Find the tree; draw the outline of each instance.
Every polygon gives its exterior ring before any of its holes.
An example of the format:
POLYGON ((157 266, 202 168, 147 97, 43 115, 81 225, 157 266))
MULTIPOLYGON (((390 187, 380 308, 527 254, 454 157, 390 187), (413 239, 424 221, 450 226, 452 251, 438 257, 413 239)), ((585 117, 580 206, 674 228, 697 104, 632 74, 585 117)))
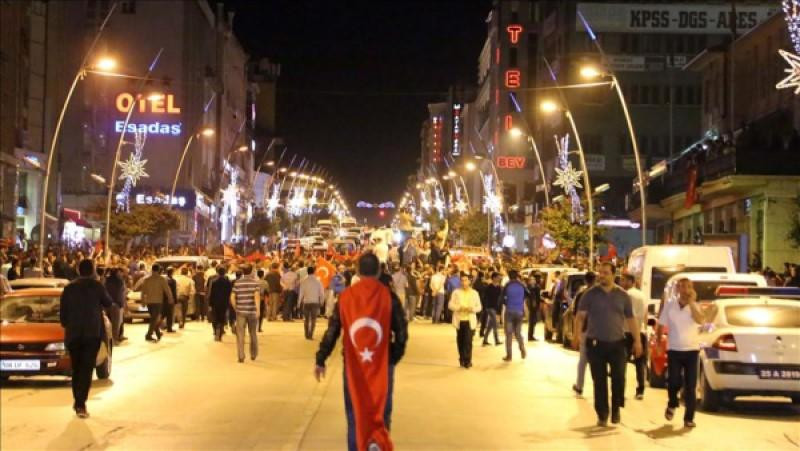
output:
POLYGON ((465 245, 474 246, 481 246, 486 244, 488 237, 487 215, 480 211, 463 214, 456 217, 453 222, 453 229, 463 241, 465 245))
POLYGON ((788 234, 788 238, 792 243, 793 247, 800 248, 800 194, 796 199, 796 205, 795 214, 793 215, 791 228, 788 234))
MULTIPOLYGON (((589 240, 589 228, 588 223, 573 222, 571 217, 572 207, 569 197, 562 202, 553 204, 549 207, 543 209, 541 213, 542 221, 545 230, 553 239, 557 244, 559 251, 568 250, 574 255, 581 253, 588 254, 589 240)), ((596 245, 603 240, 604 230, 596 225, 597 217, 595 217, 594 240, 596 245)))
POLYGON ((110 233, 115 239, 123 241, 127 246, 132 240, 141 237, 151 239, 165 235, 167 231, 178 229, 180 222, 179 215, 164 205, 155 204, 153 205, 132 205, 129 212, 111 212, 110 233))
POLYGON ((247 235, 255 237, 266 236, 270 236, 276 234, 280 229, 280 218, 279 218, 276 209, 276 213, 272 219, 268 217, 265 212, 262 211, 256 212, 246 226, 247 235))

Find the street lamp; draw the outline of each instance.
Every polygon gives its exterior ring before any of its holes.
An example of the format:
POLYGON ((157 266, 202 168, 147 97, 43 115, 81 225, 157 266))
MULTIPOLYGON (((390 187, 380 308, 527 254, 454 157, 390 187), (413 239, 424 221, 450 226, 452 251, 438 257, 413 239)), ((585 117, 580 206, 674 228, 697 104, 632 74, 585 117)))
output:
POLYGON ((607 183, 605 183, 600 185, 595 188, 594 193, 595 195, 598 194, 608 191, 610 189, 610 185, 607 183))
POLYGON ((475 163, 471 161, 469 161, 465 163, 465 169, 470 172, 475 171, 477 167, 475 163))
POLYGON ((97 63, 95 64, 95 68, 101 71, 109 72, 116 68, 117 64, 116 60, 110 57, 104 57, 99 59, 97 63))
POLYGON ((546 205, 550 206, 549 190, 545 172, 537 145, 532 135, 528 134, 527 135, 518 128, 514 127, 509 132, 512 137, 517 138, 525 135, 531 145, 534 152, 542 181, 542 185, 544 188, 545 200, 546 205))
POLYGON ((539 105, 542 111, 548 113, 556 112, 562 110, 569 122, 578 148, 578 153, 581 165, 588 210, 589 214, 589 266, 590 270, 594 270, 594 215, 592 189, 590 182, 588 170, 585 159, 585 155, 577 128, 570 110, 563 106, 559 106, 555 101, 549 100, 545 100, 539 105))

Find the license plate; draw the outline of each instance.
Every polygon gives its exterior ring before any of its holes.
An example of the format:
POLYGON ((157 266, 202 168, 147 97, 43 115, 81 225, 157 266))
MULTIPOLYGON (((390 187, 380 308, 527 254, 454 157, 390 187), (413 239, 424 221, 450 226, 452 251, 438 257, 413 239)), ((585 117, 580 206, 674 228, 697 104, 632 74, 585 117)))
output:
POLYGON ((800 380, 800 369, 791 369, 769 368, 759 369, 758 376, 761 379, 788 380, 800 380))
POLYGON ((40 370, 40 360, 0 360, 0 370, 9 371, 36 371, 40 370))

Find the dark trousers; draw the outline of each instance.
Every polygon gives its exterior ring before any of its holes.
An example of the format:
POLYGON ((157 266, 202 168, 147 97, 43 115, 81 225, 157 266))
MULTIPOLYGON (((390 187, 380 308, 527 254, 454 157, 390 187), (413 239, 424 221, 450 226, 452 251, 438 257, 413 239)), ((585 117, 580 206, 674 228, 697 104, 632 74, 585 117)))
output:
POLYGON ((499 343, 498 331, 497 314, 496 310, 490 308, 483 311, 484 315, 484 321, 485 325, 484 338, 483 343, 487 343, 491 332, 494 336, 494 343, 497 344, 499 343))
POLYGON ((161 318, 162 304, 147 304, 147 307, 149 315, 149 325, 147 333, 145 338, 152 338, 154 333, 160 338, 161 334, 159 327, 160 322, 161 318))
POLYGON ((258 319, 258 332, 262 331, 262 324, 264 319, 267 315, 267 303, 263 297, 262 297, 259 304, 260 304, 260 309, 258 319))
POLYGON ((459 355, 459 360, 462 366, 463 365, 471 364, 472 356, 472 340, 473 332, 468 321, 460 321, 457 331, 457 344, 459 355))
POLYGON ((421 310, 423 318, 430 318, 432 314, 433 304, 433 297, 429 292, 423 295, 421 310))
POLYGON ((171 332, 173 330, 175 311, 175 304, 171 303, 165 302, 162 307, 162 316, 165 321, 166 325, 166 330, 171 332))
POLYGON ((234 308, 229 304, 228 303, 227 313, 228 325, 230 326, 232 334, 233 333, 235 333, 236 316, 236 312, 234 308))
POLYGON ((208 307, 206 303, 205 294, 195 294, 195 299, 194 299, 197 318, 201 321, 205 320, 208 314, 208 307))
POLYGON ((293 291, 287 291, 284 293, 285 297, 282 312, 283 321, 290 321, 293 319, 294 305, 297 298, 297 294, 293 291))
POLYGON ((92 378, 92 374, 95 368, 96 358, 100 345, 100 338, 79 338, 70 342, 67 346, 69 353, 72 366, 72 380, 71 380, 74 403, 73 408, 86 408, 86 402, 91 384, 92 378))
POLYGON ((525 347, 525 341, 522 336, 522 323, 524 319, 524 312, 516 312, 506 311, 505 317, 506 321, 505 325, 506 345, 506 356, 510 358, 512 355, 512 345, 514 336, 517 339, 521 355, 525 357, 526 352, 525 347))
POLYGON ((180 306, 179 317, 179 327, 184 328, 185 323, 188 310, 189 300, 188 296, 184 297, 183 296, 178 298, 178 305, 180 306))
MULTIPOLYGON (((356 428, 354 411, 350 395, 348 389, 347 372, 343 370, 344 386, 344 394, 345 410, 347 422, 347 429, 348 451, 358 451, 356 440, 355 433, 356 428)), ((391 430, 391 416, 393 404, 394 365, 390 364, 388 372, 389 376, 387 399, 384 411, 384 423, 387 430, 391 430)))
POLYGON ((107 309, 107 314, 111 323, 112 328, 113 342, 114 345, 118 345, 120 343, 121 331, 121 326, 123 322, 123 313, 122 308, 115 304, 111 304, 113 305, 107 309))
POLYGON ((635 366, 637 383, 636 394, 644 394, 645 384, 646 367, 647 357, 647 351, 648 345, 646 335, 640 331, 640 340, 643 352, 641 356, 637 359, 633 354, 633 338, 632 334, 628 333, 625 334, 626 344, 627 358, 632 360, 635 366))
POLYGON ((611 342, 595 340, 587 337, 586 342, 587 352, 594 389, 594 406, 599 419, 607 421, 609 414, 608 383, 608 371, 610 366, 611 376, 611 408, 615 411, 624 406, 625 368, 625 339, 611 342))
POLYGON ((528 302, 529 317, 528 322, 527 336, 528 340, 533 340, 535 333, 535 327, 538 320, 539 315, 538 308, 538 303, 528 302))
POLYGON ((212 306, 211 313, 212 325, 214 333, 215 338, 217 341, 221 340, 223 334, 226 321, 226 317, 228 310, 228 305, 223 306, 218 306, 216 307, 212 306))
POLYGON ((684 421, 693 421, 696 404, 696 389, 699 351, 678 351, 668 350, 668 391, 669 401, 668 406, 676 409, 679 405, 678 395, 683 387, 683 392, 685 408, 684 421))
POLYGON ((313 338, 314 331, 317 317, 319 314, 320 308, 320 304, 303 304, 304 318, 304 325, 305 337, 309 339, 313 338))

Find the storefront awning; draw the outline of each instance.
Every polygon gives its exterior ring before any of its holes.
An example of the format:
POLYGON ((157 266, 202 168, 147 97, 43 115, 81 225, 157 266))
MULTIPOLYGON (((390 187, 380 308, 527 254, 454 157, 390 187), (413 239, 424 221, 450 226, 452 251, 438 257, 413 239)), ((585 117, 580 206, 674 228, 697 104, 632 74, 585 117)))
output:
POLYGON ((65 222, 73 222, 77 225, 86 228, 93 228, 93 226, 88 222, 80 217, 80 212, 74 210, 66 209, 66 207, 63 211, 63 217, 65 222))

